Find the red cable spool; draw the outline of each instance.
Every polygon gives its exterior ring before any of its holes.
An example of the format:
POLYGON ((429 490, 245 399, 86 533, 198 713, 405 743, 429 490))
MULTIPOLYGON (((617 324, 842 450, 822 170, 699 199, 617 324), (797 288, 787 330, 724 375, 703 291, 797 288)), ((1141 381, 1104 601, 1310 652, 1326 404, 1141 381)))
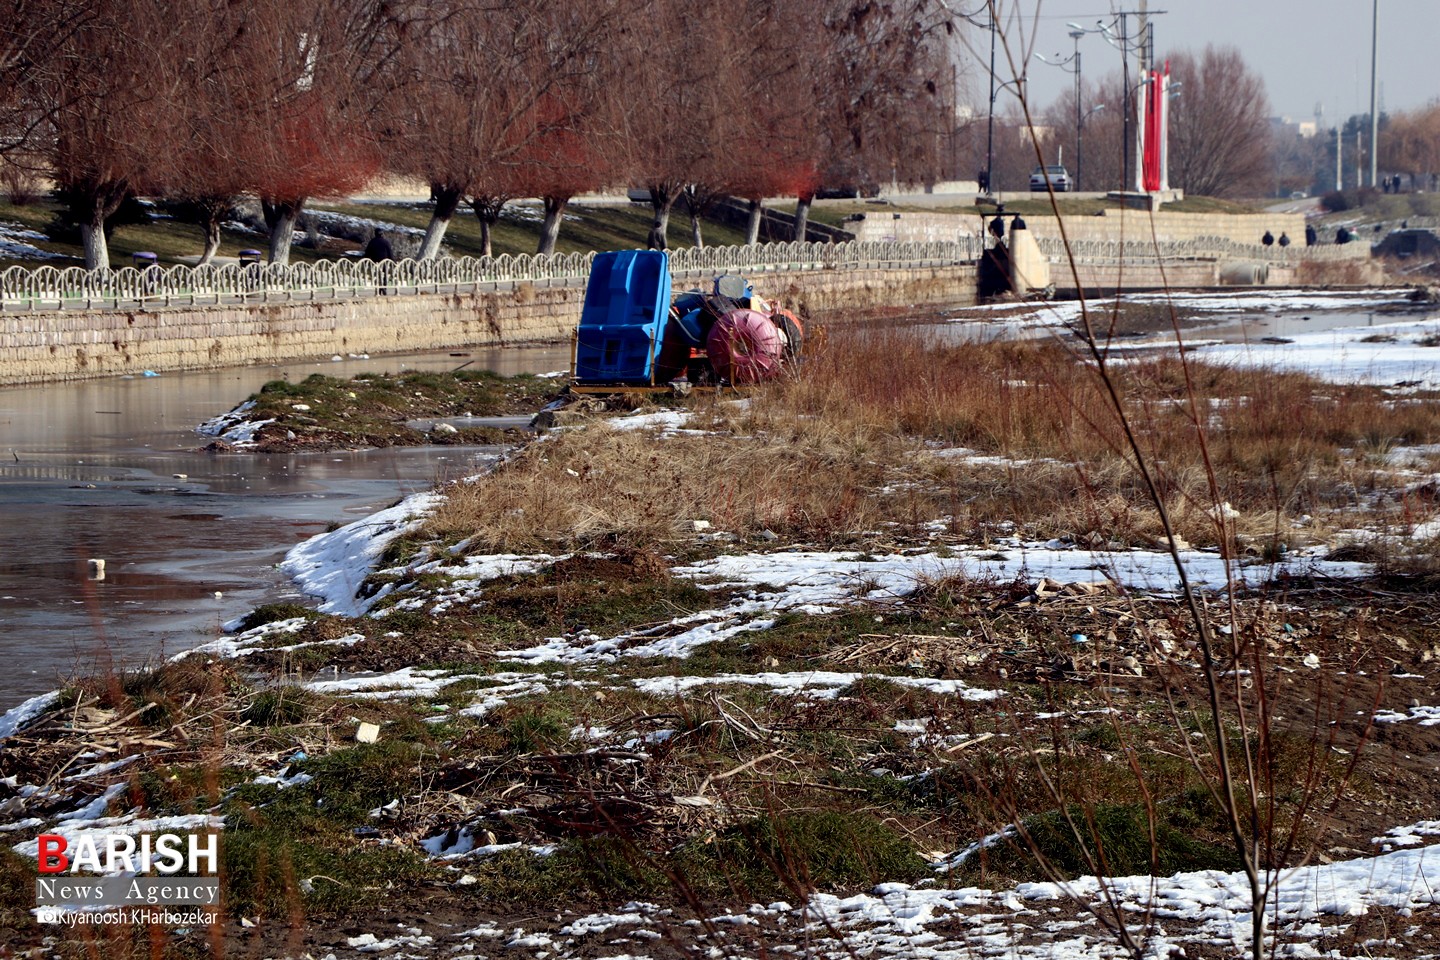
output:
POLYGON ((784 348, 780 333, 773 321, 762 313, 748 309, 737 309, 725 313, 713 326, 707 339, 707 353, 711 364, 719 378, 733 384, 757 383, 774 378, 780 373, 784 348))

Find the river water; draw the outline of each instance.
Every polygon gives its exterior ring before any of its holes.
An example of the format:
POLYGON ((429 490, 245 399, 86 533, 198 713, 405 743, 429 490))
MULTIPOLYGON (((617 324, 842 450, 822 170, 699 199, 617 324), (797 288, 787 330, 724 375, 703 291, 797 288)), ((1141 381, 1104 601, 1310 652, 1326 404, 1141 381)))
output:
POLYGON ((427 447, 281 455, 204 453, 196 425, 229 409, 272 379, 301 379, 316 371, 344 378, 362 372, 487 368, 505 374, 552 371, 568 367, 570 347, 559 345, 288 364, 0 389, 0 711, 89 670, 136 666, 219 636, 222 624, 265 602, 299 597, 274 568, 289 547, 334 523, 348 522, 496 456, 492 448, 427 447), (104 579, 92 576, 91 559, 105 560, 104 579))

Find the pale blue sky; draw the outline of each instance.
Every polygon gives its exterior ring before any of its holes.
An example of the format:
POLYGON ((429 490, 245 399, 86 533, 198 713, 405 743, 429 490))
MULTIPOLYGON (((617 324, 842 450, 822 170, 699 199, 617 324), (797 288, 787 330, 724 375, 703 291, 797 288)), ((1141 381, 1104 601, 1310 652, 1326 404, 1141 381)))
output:
MULTIPOLYGON (((1274 114, 1312 120, 1317 102, 1323 105, 1326 126, 1355 113, 1368 112, 1372 0, 1150 0, 1149 9, 1169 11, 1154 17, 1157 56, 1178 48, 1203 49, 1207 43, 1233 45, 1264 78, 1274 114)), ((1440 0, 1379 0, 1379 72, 1384 110, 1413 109, 1440 97, 1440 0)), ((1113 11, 1138 9, 1138 0, 1123 3, 1091 0, 998 0, 1004 21, 1007 11, 1017 11, 1033 53, 1068 56, 1074 49, 1067 21, 1094 28, 1097 20, 1112 20, 1113 11)), ((1032 59, 1029 71, 1031 101, 1043 106, 1074 82, 1072 75, 1032 59)), ((1096 34, 1080 39, 1085 76, 1096 77, 1119 69, 1121 55, 1096 34)), ((988 54, 984 31, 970 31, 971 42, 980 54, 988 54)), ((981 0, 950 0, 957 9, 983 8, 981 0)), ((997 64, 997 75, 1009 76, 1002 57, 997 64)), ((971 82, 988 85, 982 70, 971 82)))

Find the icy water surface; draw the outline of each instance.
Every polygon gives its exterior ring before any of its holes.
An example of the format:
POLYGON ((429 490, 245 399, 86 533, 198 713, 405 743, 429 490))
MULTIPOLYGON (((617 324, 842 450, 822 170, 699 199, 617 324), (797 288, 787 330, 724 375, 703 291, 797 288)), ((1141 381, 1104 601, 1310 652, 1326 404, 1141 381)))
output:
POLYGON ((334 523, 348 522, 447 476, 471 472, 496 454, 495 449, 442 447, 280 455, 203 453, 194 426, 234 406, 270 379, 412 369, 490 368, 502 373, 545 372, 568 367, 569 346, 543 346, 269 366, 0 389, 0 665, 0 711, 95 666, 133 666, 215 637, 221 624, 264 602, 299 597, 273 568, 290 546, 334 523), (105 560, 104 579, 93 576, 91 559, 105 560))

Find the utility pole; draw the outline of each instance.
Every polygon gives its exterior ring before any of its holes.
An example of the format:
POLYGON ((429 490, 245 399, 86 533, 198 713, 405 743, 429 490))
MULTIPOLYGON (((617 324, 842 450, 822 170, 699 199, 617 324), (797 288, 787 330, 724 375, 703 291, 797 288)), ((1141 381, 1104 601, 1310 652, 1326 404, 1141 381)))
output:
POLYGON ((1377 186, 1378 160, 1377 138, 1378 134, 1377 85, 1378 51, 1378 0, 1372 0, 1372 61, 1370 95, 1370 150, 1369 181, 1372 188, 1377 186))
POLYGON ((1123 153, 1121 192, 1131 190, 1131 167, 1132 145, 1130 141, 1131 127, 1131 89, 1129 67, 1129 52, 1127 26, 1127 11, 1118 13, 1120 25, 1120 47, 1122 54, 1122 80, 1124 92, 1123 105, 1123 122, 1122 131, 1123 153))
MULTIPOLYGON (((1146 83, 1150 76, 1149 26, 1148 11, 1148 0, 1139 0, 1138 6, 1137 61, 1140 84, 1146 83)), ((1137 137, 1137 145, 1135 165, 1135 192, 1144 192, 1144 157, 1139 155, 1138 144, 1141 137, 1137 137)), ((1146 117, 1137 117, 1136 122, 1142 137, 1144 134, 1146 117)), ((1147 92, 1147 98, 1158 95, 1158 91, 1150 88, 1147 92)))
POLYGON ((1085 35, 1084 31, 1072 30, 1069 35, 1074 43, 1074 50, 1073 57, 1075 65, 1075 101, 1077 148, 1076 153, 1076 172, 1073 188, 1077 193, 1080 189, 1080 179, 1082 171, 1083 145, 1083 127, 1084 119, 1082 101, 1082 89, 1081 56, 1078 46, 1079 40, 1085 35))
POLYGON ((1139 0, 1138 7, 1138 15, 1139 29, 1138 34, 1140 41, 1137 53, 1140 71, 1142 78, 1148 75, 1148 70, 1154 52, 1147 49, 1148 27, 1148 0, 1139 0))
POLYGON ((1357 124, 1355 135, 1356 163, 1355 161, 1356 171, 1355 172, 1357 189, 1363 186, 1364 162, 1362 128, 1357 124))
POLYGON ((1122 191, 1129 191, 1132 187, 1131 173, 1135 144, 1131 142, 1133 90, 1131 82, 1131 54, 1136 52, 1142 71, 1146 70, 1153 59, 1153 26, 1149 20, 1150 16, 1169 12, 1164 10, 1149 11, 1148 0, 1139 0, 1141 9, 1116 11, 1111 22, 1100 21, 1097 28, 1085 30, 1074 23, 1067 24, 1079 32, 1100 32, 1111 45, 1119 49, 1122 55, 1122 191), (1137 38, 1135 47, 1131 46, 1128 17, 1140 16, 1141 31, 1137 38), (1111 30, 1118 25, 1118 38, 1111 30))
POLYGON ((1338 192, 1343 190, 1343 167, 1342 144, 1342 133, 1341 129, 1338 125, 1334 130, 1335 136, 1335 160, 1336 164, 1335 179, 1335 190, 1338 192))
POLYGON ((996 93, 995 70, 996 42, 996 29, 994 0, 990 0, 987 4, 989 15, 990 43, 989 74, 989 108, 987 124, 987 156, 986 165, 987 193, 995 193, 995 178, 993 164, 993 139, 996 93))

